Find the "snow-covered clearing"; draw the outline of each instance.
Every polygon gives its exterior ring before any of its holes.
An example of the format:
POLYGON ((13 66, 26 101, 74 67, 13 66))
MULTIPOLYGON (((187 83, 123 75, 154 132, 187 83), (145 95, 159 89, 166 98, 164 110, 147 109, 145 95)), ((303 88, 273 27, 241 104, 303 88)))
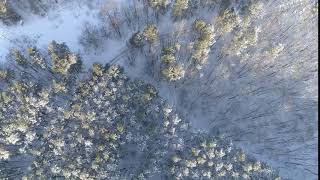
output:
MULTIPOLYGON (((42 17, 36 15, 32 15, 28 17, 22 22, 14 26, 6 26, 0 23, 0 62, 4 61, 6 56, 10 51, 11 48, 15 48, 23 46, 25 40, 35 41, 34 45, 38 47, 46 48, 51 41, 54 40, 58 42, 65 42, 73 52, 77 52, 81 53, 83 49, 78 42, 85 23, 90 22, 90 26, 99 22, 98 17, 99 7, 102 3, 110 9, 119 7, 119 5, 123 2, 114 0, 106 2, 99 0, 96 1, 92 1, 90 5, 78 3, 67 3, 66 5, 62 5, 58 8, 52 9, 48 12, 46 16, 42 17)), ((119 50, 124 44, 121 42, 111 42, 106 43, 106 53, 103 53, 103 59, 113 58, 119 50)))

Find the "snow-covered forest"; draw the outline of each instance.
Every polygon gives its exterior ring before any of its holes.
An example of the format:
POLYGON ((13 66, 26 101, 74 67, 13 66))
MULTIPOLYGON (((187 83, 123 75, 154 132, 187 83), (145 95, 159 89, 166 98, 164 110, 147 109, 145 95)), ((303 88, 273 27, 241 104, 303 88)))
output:
POLYGON ((0 0, 0 179, 172 179, 309 179, 317 179, 318 171, 318 0, 312 0, 108 0, 0 0))

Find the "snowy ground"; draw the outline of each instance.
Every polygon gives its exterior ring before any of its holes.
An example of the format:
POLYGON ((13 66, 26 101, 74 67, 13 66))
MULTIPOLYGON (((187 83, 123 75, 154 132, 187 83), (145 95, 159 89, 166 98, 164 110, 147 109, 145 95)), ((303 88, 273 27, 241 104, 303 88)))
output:
MULTIPOLYGON (((21 24, 14 26, 7 27, 0 24, 0 62, 4 62, 10 48, 17 46, 21 46, 21 42, 16 39, 24 39, 21 37, 28 37, 33 40, 36 40, 36 45, 45 48, 53 40, 60 42, 65 42, 73 52, 78 52, 84 56, 85 64, 89 64, 96 62, 105 63, 117 55, 126 46, 126 36, 121 40, 108 40, 104 42, 104 52, 93 52, 85 53, 82 46, 79 45, 79 40, 83 27, 86 22, 90 22, 90 24, 98 24, 97 12, 94 8, 78 4, 76 8, 73 6, 69 6, 63 7, 48 13, 48 16, 42 17, 33 16, 29 17, 21 24)), ((306 179, 315 179, 315 176, 311 174, 302 174, 304 167, 286 163, 285 161, 290 160, 290 158, 282 158, 286 156, 273 157, 278 155, 276 154, 269 153, 264 154, 259 152, 255 155, 261 160, 269 163, 275 167, 279 167, 281 175, 290 179, 300 179, 306 177, 306 179)), ((163 87, 159 89, 161 95, 169 100, 173 104, 175 104, 176 95, 174 93, 170 93, 170 88, 161 86, 163 87)), ((238 141, 237 144, 249 152, 253 153, 264 146, 253 147, 247 142, 238 141)), ((194 122, 194 127, 198 128, 211 127, 208 123, 213 123, 207 120, 194 122)), ((134 77, 141 78, 144 74, 133 69, 127 69, 129 74, 134 77)), ((114 0, 109 2, 109 8, 116 8, 123 1, 118 1, 114 0)), ((313 121, 316 119, 317 113, 310 115, 313 121)), ((292 149, 298 148, 302 149, 305 144, 300 147, 293 144, 292 149)), ((164 22, 160 28, 164 30, 167 29, 164 22)), ((291 117, 284 113, 283 113, 284 119, 291 117)), ((310 155, 309 158, 317 158, 317 155, 310 155)), ((309 154, 311 152, 305 152, 302 150, 298 152, 309 154)), ((299 161, 302 163, 307 163, 308 161, 299 161)), ((314 98, 314 93, 310 97, 314 98)), ((269 134, 275 133, 277 132, 269 132, 269 134)), ((253 135, 247 136, 252 138, 253 135)), ((101 3, 98 0, 97 3, 101 3)), ((150 83, 154 83, 151 80, 150 83)), ((123 62, 118 63, 123 64, 123 62)), ((262 128, 261 130, 266 130, 262 128)), ((309 161, 314 162, 314 160, 309 161)))
MULTIPOLYGON (((49 11, 46 16, 42 17, 35 15, 29 16, 17 25, 13 26, 6 26, 0 23, 0 62, 5 60, 5 56, 9 53, 9 49, 18 46, 22 46, 23 42, 20 41, 23 39, 36 41, 35 45, 45 48, 52 40, 56 40, 58 42, 65 42, 73 52, 80 52, 84 49, 79 45, 79 39, 83 29, 84 24, 88 22, 93 25, 98 22, 97 18, 98 10, 92 7, 102 3, 102 1, 98 0, 96 1, 92 1, 90 6, 78 3, 70 3, 65 5, 61 5, 59 8, 49 11)), ((121 42, 106 42, 107 53, 103 53, 109 57, 103 57, 105 59, 114 57, 120 48, 125 44, 121 42)), ((112 0, 104 4, 110 8, 118 8, 121 1, 112 0)))
POLYGON ((29 17, 24 23, 20 25, 7 27, 3 26, 0 27, 1 36, 0 40, 1 50, 0 57, 3 61, 5 56, 9 51, 9 48, 16 45, 14 40, 20 38, 24 36, 32 38, 35 38, 37 42, 37 46, 42 47, 46 47, 50 41, 55 40, 59 42, 66 42, 71 49, 75 51, 79 51, 78 39, 81 32, 82 24, 87 21, 95 22, 94 13, 90 12, 87 7, 82 7, 80 11, 73 9, 67 9, 56 12, 51 12, 48 17, 29 17))

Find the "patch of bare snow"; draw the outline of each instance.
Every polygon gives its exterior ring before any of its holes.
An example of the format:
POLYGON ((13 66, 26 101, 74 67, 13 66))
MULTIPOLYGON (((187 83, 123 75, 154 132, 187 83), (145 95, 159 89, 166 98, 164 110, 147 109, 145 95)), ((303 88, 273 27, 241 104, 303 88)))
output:
POLYGON ((76 52, 80 50, 78 39, 81 33, 81 28, 83 24, 88 21, 91 23, 97 23, 97 11, 89 8, 88 6, 79 6, 75 8, 67 8, 57 11, 48 12, 48 16, 42 17, 37 16, 33 15, 27 18, 23 24, 12 26, 5 26, 0 24, 0 61, 4 61, 6 56, 9 52, 10 48, 16 46, 14 39, 15 40, 21 37, 29 37, 36 40, 37 44, 36 45, 40 47, 47 46, 52 40, 56 40, 58 42, 63 42, 67 43, 71 50, 76 52))

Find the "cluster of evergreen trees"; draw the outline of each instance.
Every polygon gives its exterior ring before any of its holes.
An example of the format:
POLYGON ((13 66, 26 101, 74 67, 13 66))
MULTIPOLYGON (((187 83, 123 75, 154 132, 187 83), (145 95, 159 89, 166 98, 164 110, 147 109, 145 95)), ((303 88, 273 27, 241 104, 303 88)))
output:
MULTIPOLYGON (((52 178, 75 179, 148 179, 158 177, 172 179, 194 178, 198 179, 253 178, 278 178, 277 172, 251 157, 247 158, 241 150, 234 148, 232 144, 223 138, 209 136, 204 133, 196 133, 191 130, 188 121, 180 119, 163 99, 159 97, 156 89, 152 86, 141 81, 134 81, 127 77, 119 66, 110 64, 104 65, 95 63, 88 71, 81 71, 81 58, 73 54, 66 45, 53 41, 48 48, 48 52, 41 52, 35 47, 29 48, 26 52, 14 50, 11 57, 13 61, 0 70, 0 82, 1 86, 0 95, 0 178, 7 179, 43 179, 52 178)), ((167 48, 163 50, 164 56, 174 53, 173 49, 167 48)), ((168 58, 164 58, 164 63, 172 63, 168 58)))

